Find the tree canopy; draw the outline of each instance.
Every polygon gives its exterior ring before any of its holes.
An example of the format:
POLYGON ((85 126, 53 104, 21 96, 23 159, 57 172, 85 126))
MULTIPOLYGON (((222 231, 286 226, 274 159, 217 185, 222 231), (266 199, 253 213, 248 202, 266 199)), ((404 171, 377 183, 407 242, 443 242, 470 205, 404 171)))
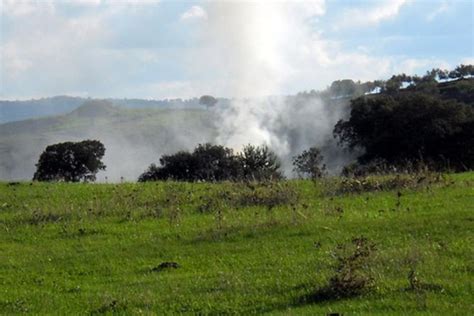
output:
POLYGON ((200 104, 204 105, 208 108, 212 107, 217 104, 218 100, 214 97, 209 95, 204 95, 200 97, 199 102, 200 104))
POLYGON ((474 168, 474 157, 472 148, 474 148, 474 106, 451 99, 444 99, 437 95, 414 91, 414 92, 395 95, 383 94, 362 97, 352 100, 350 118, 346 120, 339 121, 334 128, 334 134, 340 142, 352 149, 357 147, 361 148, 366 152, 358 158, 361 163, 368 163, 376 159, 382 159, 391 164, 402 164, 408 161, 421 160, 432 163, 439 167, 443 165, 458 170, 474 168))
POLYGON ((323 157, 320 149, 316 147, 310 147, 309 149, 305 150, 300 154, 293 157, 293 162, 294 170, 299 176, 306 177, 313 179, 321 178, 324 174, 326 166, 323 163, 323 157))
POLYGON ((139 182, 160 180, 195 181, 253 180, 260 181, 281 178, 282 176, 279 170, 280 165, 275 154, 265 146, 259 146, 247 145, 244 149, 242 153, 234 154, 232 149, 223 146, 206 143, 198 145, 193 152, 182 151, 169 155, 163 155, 160 159, 160 167, 153 163, 139 178, 139 182))
POLYGON ((106 169, 106 167, 101 160, 105 153, 105 147, 99 140, 85 140, 80 142, 65 142, 47 146, 41 155, 36 165, 37 169, 32 180, 43 181, 64 181, 69 182, 90 181, 95 181, 97 172, 106 169))

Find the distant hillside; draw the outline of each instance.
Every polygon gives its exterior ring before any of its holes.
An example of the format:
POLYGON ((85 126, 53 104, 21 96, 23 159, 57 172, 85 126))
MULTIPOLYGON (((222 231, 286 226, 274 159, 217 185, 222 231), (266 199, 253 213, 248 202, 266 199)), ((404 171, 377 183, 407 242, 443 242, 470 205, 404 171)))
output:
POLYGON ((97 139, 103 142, 106 147, 105 161, 109 178, 119 179, 123 177, 129 180, 136 180, 136 176, 140 173, 152 162, 156 162, 162 153, 171 153, 179 150, 192 148, 198 143, 212 141, 215 136, 213 113, 202 109, 142 109, 132 110, 114 106, 110 101, 94 101, 90 100, 68 114, 1 124, 0 129, 0 179, 30 179, 35 171, 35 164, 42 150, 49 144, 65 141, 76 141, 84 139, 97 139))
MULTIPOLYGON (((20 101, 12 101, 0 100, 0 124, 3 123, 40 117, 65 114, 70 112, 78 107, 85 102, 90 101, 97 101, 97 99, 65 96, 55 96, 55 97, 32 100, 20 101)), ((124 108, 135 109, 163 109, 167 108, 182 109, 194 109, 203 108, 203 105, 200 105, 198 97, 186 100, 180 99, 150 100, 140 99, 106 99, 113 104, 124 108)), ((219 102, 224 103, 229 101, 220 97, 219 102)))
POLYGON ((71 111, 81 105, 86 100, 83 98, 64 96, 58 96, 50 98, 45 98, 33 100, 21 101, 12 101, 0 100, 0 123, 22 120, 30 118, 53 115, 64 114, 71 111))

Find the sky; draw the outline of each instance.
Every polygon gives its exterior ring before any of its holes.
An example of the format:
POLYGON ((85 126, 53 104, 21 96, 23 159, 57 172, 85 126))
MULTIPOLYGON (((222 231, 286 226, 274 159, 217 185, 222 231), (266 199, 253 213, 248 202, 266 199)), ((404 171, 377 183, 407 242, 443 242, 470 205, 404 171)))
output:
POLYGON ((369 0, 359 1, 337 0, 293 1, 242 1, 88 0, 0 0, 0 99, 25 99, 64 95, 91 97, 137 98, 154 99, 198 97, 207 94, 223 97, 241 97, 294 94, 301 91, 322 90, 338 79, 368 80, 385 79, 396 73, 421 74, 432 68, 450 69, 461 63, 474 64, 474 5, 472 0, 369 0))

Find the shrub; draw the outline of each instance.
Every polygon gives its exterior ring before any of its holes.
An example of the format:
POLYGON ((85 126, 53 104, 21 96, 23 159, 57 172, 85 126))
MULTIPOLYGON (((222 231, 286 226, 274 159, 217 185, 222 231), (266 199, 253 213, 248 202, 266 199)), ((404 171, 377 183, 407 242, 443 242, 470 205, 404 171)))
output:
POLYGON ((304 177, 308 177, 313 180, 321 178, 324 174, 326 167, 322 162, 324 158, 321 153, 320 148, 312 147, 307 150, 305 150, 299 155, 293 157, 293 161, 294 171, 300 176, 304 177))
POLYGON ((254 146, 250 145, 246 146, 241 154, 234 155, 232 149, 218 145, 206 144, 199 144, 192 153, 185 151, 181 151, 171 155, 165 155, 160 158, 160 167, 153 164, 138 178, 139 182, 171 179, 179 181, 217 181, 232 180, 261 181, 266 180, 281 179, 282 175, 279 170, 280 166, 276 155, 265 146, 254 146))
POLYGON ((243 179, 247 181, 265 181, 282 179, 283 175, 280 171, 280 163, 275 153, 266 146, 255 146, 249 144, 243 148, 243 150, 239 157, 240 158, 243 174, 243 179))
POLYGON ((326 300, 346 298, 361 295, 370 289, 373 284, 373 279, 370 274, 371 259, 376 249, 375 244, 371 242, 366 238, 362 237, 358 237, 353 239, 351 243, 339 246, 335 254, 337 262, 334 275, 330 279, 328 285, 319 289, 315 294, 314 300, 326 300))

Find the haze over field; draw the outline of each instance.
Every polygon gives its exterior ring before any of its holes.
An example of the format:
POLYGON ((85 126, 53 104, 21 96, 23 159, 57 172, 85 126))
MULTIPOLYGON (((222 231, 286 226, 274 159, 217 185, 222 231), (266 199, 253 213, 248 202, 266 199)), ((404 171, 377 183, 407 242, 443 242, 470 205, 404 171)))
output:
MULTIPOLYGON (((0 99, 24 99, 63 95, 99 98, 141 98, 145 99, 192 98, 207 94, 232 100, 212 108, 164 115, 166 123, 157 111, 148 116, 121 112, 114 117, 68 116, 51 121, 31 121, 22 125, 1 125, 5 132, 0 139, 1 168, 0 179, 26 179, 31 177, 38 156, 46 145, 54 142, 92 138, 102 140, 107 148, 105 159, 109 169, 98 178, 116 180, 123 176, 132 181, 151 162, 158 161, 159 156, 182 149, 191 149, 198 143, 210 141, 239 150, 248 143, 269 145, 280 157, 288 175, 291 170, 290 160, 292 156, 311 146, 321 147, 331 170, 338 170, 353 157, 337 147, 332 132, 336 122, 348 114, 348 100, 327 100, 316 94, 286 98, 301 91, 323 90, 335 80, 348 78, 365 81, 388 78, 395 73, 422 74, 430 68, 450 69, 461 63, 473 63, 473 5, 471 1, 304 1, 279 2, 257 1, 117 1, 96 0, 66 1, 25 1, 3 0, 1 4, 1 38, 0 99), (35 133, 30 132, 35 125, 42 126, 35 133)), ((76 105, 61 113, 70 112, 76 105)))

